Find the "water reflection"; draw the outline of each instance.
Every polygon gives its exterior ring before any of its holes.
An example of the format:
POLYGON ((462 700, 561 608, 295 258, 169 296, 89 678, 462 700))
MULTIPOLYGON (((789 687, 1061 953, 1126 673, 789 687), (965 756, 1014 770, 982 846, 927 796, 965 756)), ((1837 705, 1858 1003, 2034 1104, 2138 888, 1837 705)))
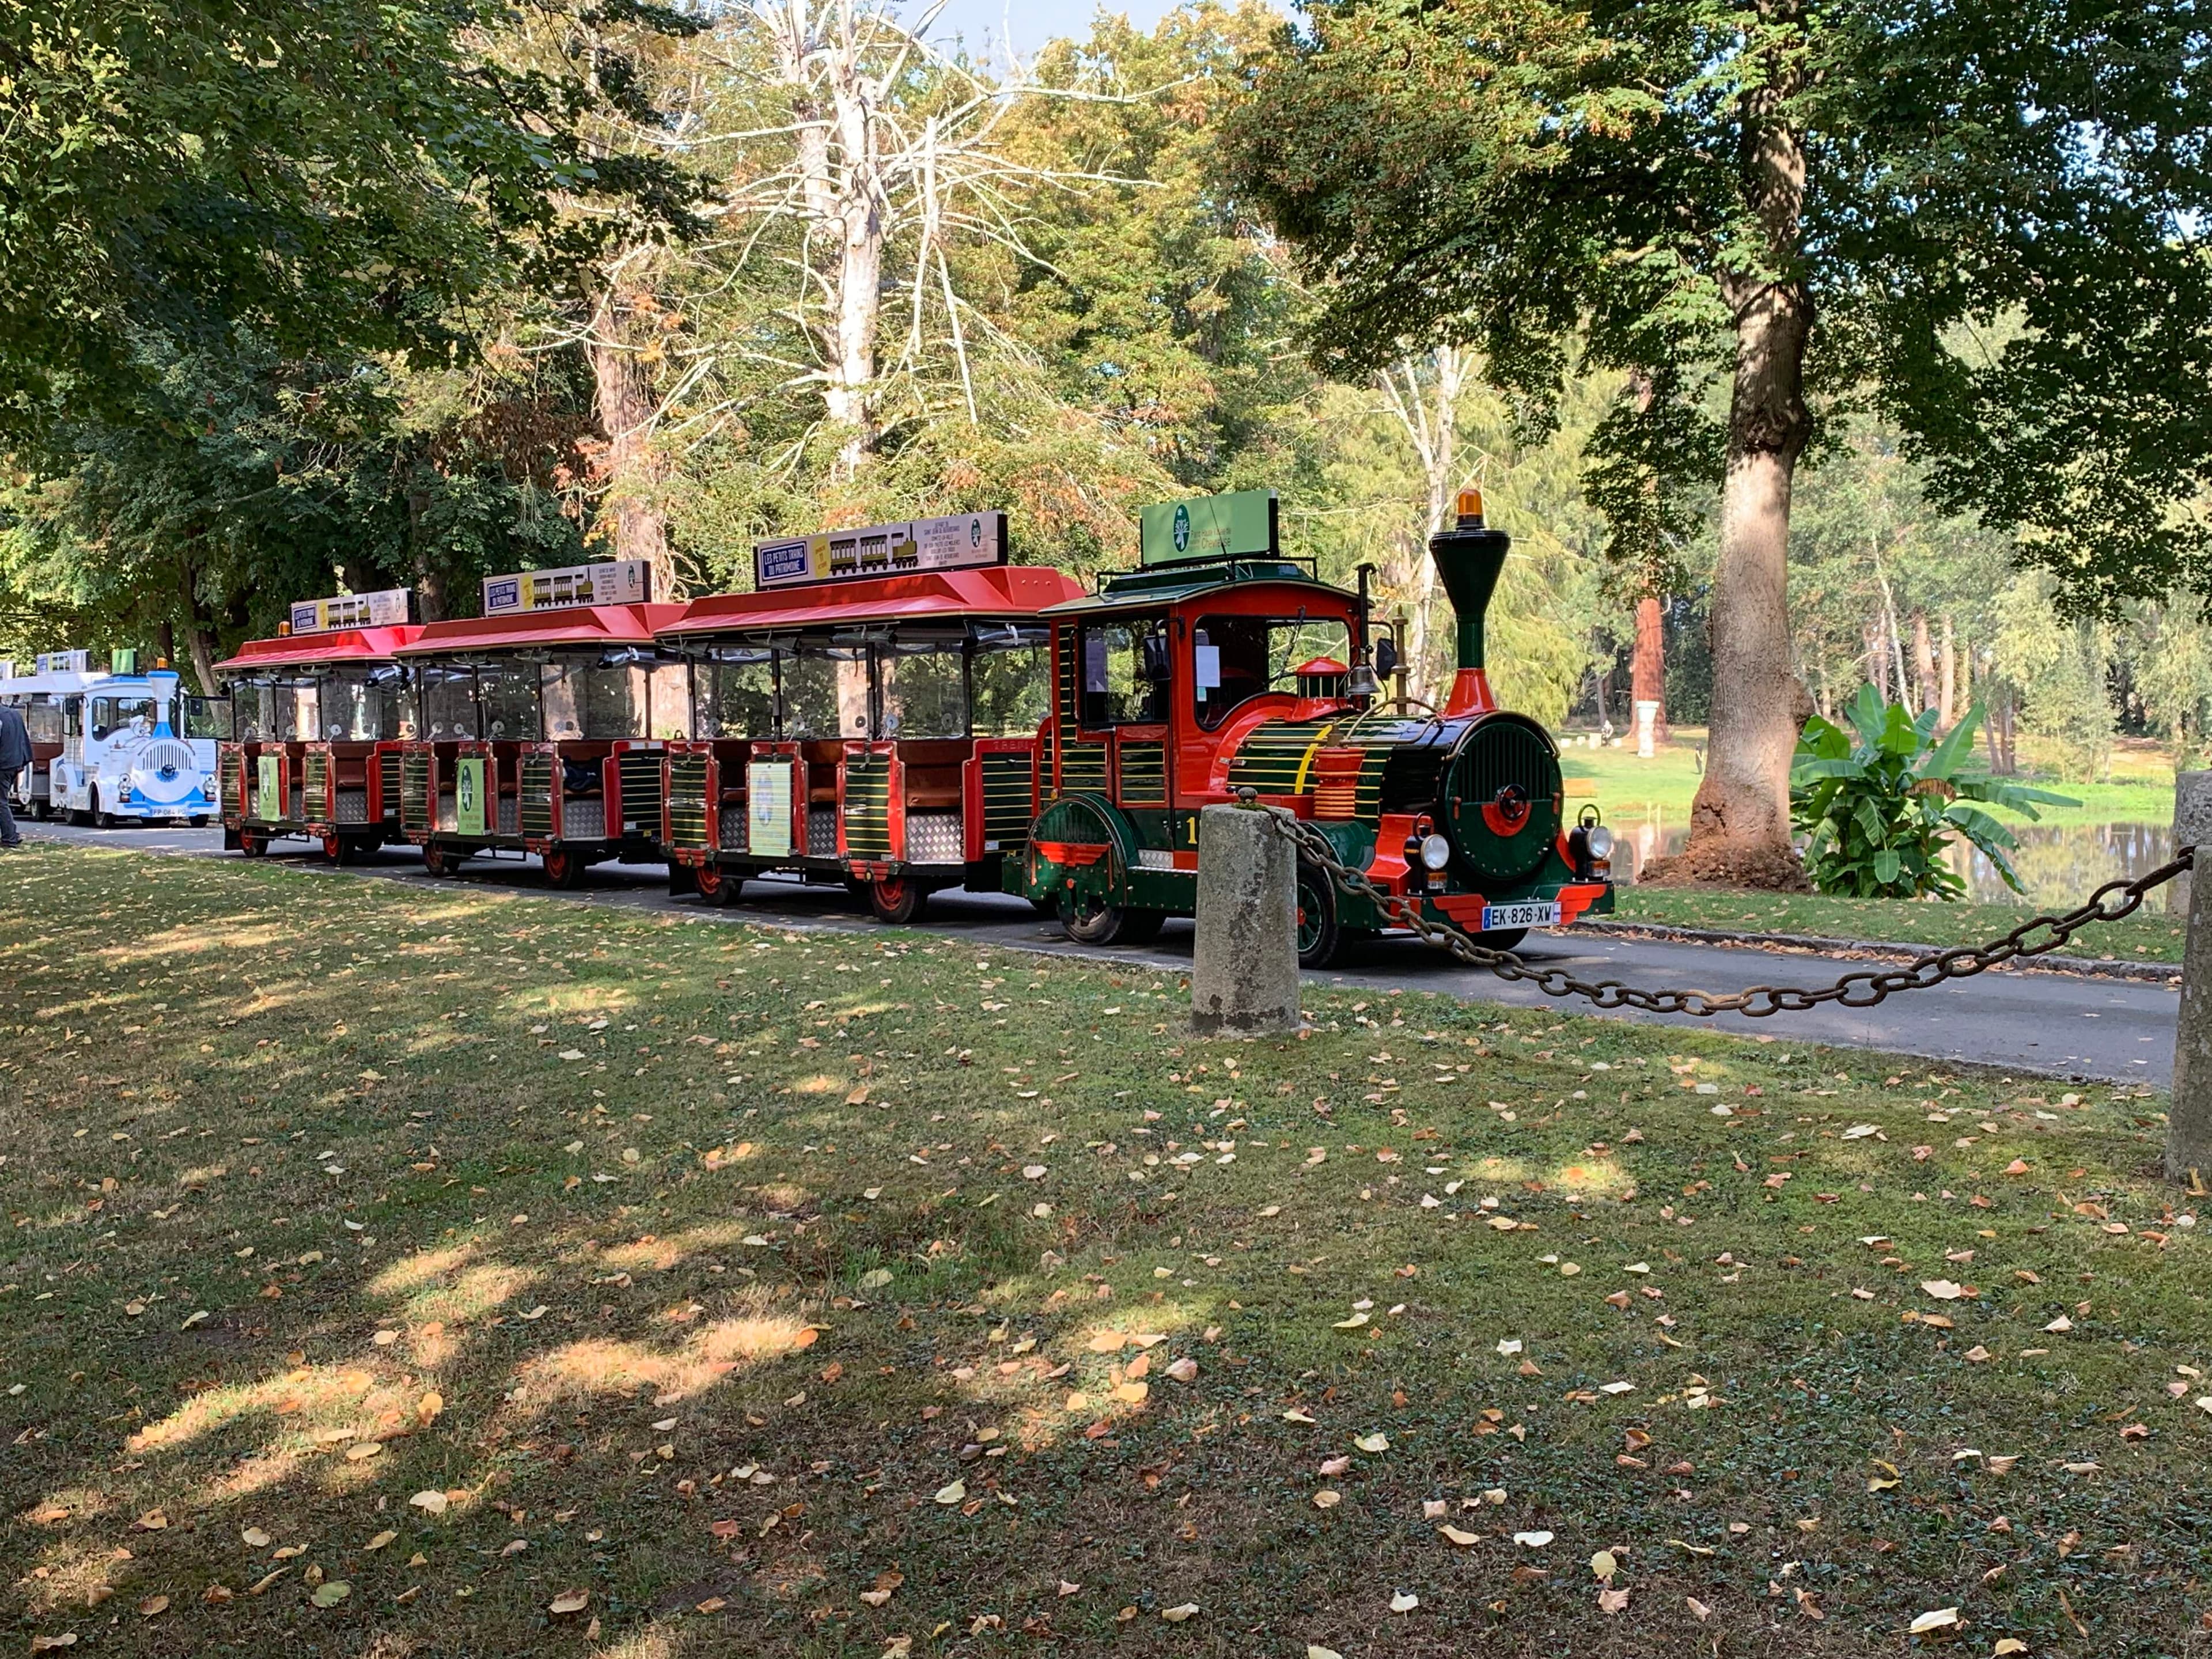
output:
MULTIPOLYGON (((2015 825, 2021 844, 2011 860, 2027 893, 2014 894, 1987 859, 1964 840, 1954 842, 1947 856, 1951 868, 1966 879, 1971 902, 2051 907, 2071 905, 2103 882, 2139 875, 2167 861, 2172 838, 2168 824, 2118 822, 2063 826, 2015 825)), ((1670 825, 1656 815, 1622 827, 1639 871, 1650 859, 1679 852, 1687 837, 1686 825, 1670 825)), ((2162 908, 2163 894, 2149 899, 2148 908, 2162 908)))

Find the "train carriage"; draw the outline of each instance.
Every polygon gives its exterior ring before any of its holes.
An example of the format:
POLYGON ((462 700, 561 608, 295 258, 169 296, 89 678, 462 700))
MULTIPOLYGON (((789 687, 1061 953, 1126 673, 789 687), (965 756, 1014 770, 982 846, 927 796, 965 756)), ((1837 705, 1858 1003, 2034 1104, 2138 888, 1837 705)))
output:
POLYGON ((33 755, 32 763, 13 776, 0 779, 13 806, 42 822, 54 816, 53 773, 56 763, 63 759, 71 725, 82 727, 82 694, 106 676, 86 667, 86 652, 42 653, 30 674, 15 674, 10 663, 0 676, 0 700, 14 704, 23 718, 33 755))
MULTIPOLYGON (((40 659, 58 682, 43 701, 34 697, 25 724, 38 722, 33 752, 45 754, 44 804, 49 815, 64 814, 75 825, 112 828, 125 823, 181 822, 198 829, 219 810, 216 748, 225 718, 221 701, 184 691, 179 674, 164 662, 140 672, 134 651, 116 650, 108 672, 69 685, 70 675, 88 673, 83 651, 40 659)), ((32 787, 39 782, 35 758, 32 787)))
POLYGON ((550 885, 573 887, 592 863, 660 861, 662 745, 687 729, 684 670, 656 650, 655 632, 678 617, 683 607, 622 597, 647 592, 643 562, 611 562, 487 580, 485 617, 430 623, 398 655, 414 672, 421 726, 398 752, 401 829, 434 875, 453 874, 469 856, 501 852, 538 854, 550 885))
POLYGON ((296 604, 286 635, 248 642, 216 668, 229 689, 232 726, 219 758, 226 848, 261 857, 276 839, 301 838, 317 842, 332 861, 349 861, 399 837, 398 744, 412 732, 413 695, 397 654, 422 631, 408 619, 410 601, 406 589, 296 604))
MULTIPOLYGON (((1610 836, 1590 808, 1570 826, 1557 748, 1540 723, 1496 707, 1484 668, 1482 619, 1510 540, 1484 523, 1478 492, 1462 496, 1459 522, 1431 540, 1431 553, 1458 616, 1458 669, 1445 707, 1380 698, 1376 669, 1388 675, 1395 642, 1374 638, 1364 597, 1328 586, 1279 552, 1273 492, 1255 491, 1145 510, 1142 567, 1042 614, 1052 632, 1054 700, 1041 748, 1043 805, 1021 857, 1006 866, 1006 888, 1057 912, 1069 936, 1088 943, 1138 942, 1153 936, 1166 916, 1194 912, 1200 808, 1252 791, 1261 802, 1289 809, 1325 834, 1340 858, 1391 897, 1510 949, 1533 927, 1559 927, 1611 908, 1610 836)), ((1321 868, 1301 860, 1297 875, 1300 958, 1310 967, 1332 961, 1343 939, 1392 925, 1379 905, 1341 892, 1321 868)))
POLYGON ((733 902, 746 879, 775 871, 863 890, 882 920, 912 921, 932 891, 954 886, 999 891, 1002 859, 1019 848, 1035 810, 1036 734, 1047 705, 1047 638, 1036 614, 1083 591, 1060 571, 1007 564, 1004 514, 989 513, 856 529, 758 545, 756 592, 699 599, 659 636, 690 664, 693 738, 668 746, 664 837, 674 882, 715 902, 733 902))

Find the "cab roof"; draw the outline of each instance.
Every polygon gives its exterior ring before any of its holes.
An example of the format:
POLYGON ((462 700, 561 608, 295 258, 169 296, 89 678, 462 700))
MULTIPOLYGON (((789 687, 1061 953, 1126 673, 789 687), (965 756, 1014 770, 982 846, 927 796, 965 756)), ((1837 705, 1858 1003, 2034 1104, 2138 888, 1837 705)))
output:
POLYGON ((287 667, 331 662, 388 659, 423 631, 421 624, 407 624, 290 635, 246 642, 234 657, 215 665, 218 672, 249 672, 254 669, 287 667))
POLYGON ((1100 592, 1080 596, 1053 607, 1048 615, 1060 617, 1179 605, 1218 593, 1263 585, 1298 589, 1348 604, 1356 602, 1356 596, 1317 580, 1309 570, 1289 560, 1261 557, 1196 561, 1162 565, 1107 576, 1100 592))
POLYGON ((575 606, 495 617, 448 620, 423 626, 415 639, 392 653, 401 658, 422 658, 563 647, 605 647, 626 644, 651 644, 657 630, 682 613, 681 605, 649 603, 602 606, 575 606))
POLYGON ((980 617, 1029 616, 1082 595, 1084 589, 1072 576, 1049 567, 1006 565, 832 580, 797 587, 703 597, 684 607, 681 618, 657 630, 664 639, 732 632, 785 631, 805 627, 980 617))

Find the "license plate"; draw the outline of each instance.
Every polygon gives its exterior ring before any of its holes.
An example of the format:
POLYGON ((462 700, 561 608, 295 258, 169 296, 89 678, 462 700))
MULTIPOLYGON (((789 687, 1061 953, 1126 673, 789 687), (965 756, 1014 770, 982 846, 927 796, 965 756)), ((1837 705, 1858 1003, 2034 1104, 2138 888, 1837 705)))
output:
POLYGON ((1510 904, 1486 906, 1482 911, 1481 931, 1488 932, 1522 928, 1555 927, 1559 923, 1559 905, 1556 902, 1528 902, 1510 904))

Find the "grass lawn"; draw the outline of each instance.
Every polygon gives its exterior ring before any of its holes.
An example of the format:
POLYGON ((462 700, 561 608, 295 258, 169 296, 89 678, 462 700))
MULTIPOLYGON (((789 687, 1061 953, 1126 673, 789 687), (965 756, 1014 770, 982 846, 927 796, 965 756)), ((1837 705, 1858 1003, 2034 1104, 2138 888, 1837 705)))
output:
POLYGON ((998 952, 915 933, 806 934, 482 890, 43 845, 0 861, 0 1559, 18 1639, 124 1655, 1283 1655, 1899 1654, 1916 1615, 1956 1607, 1966 1651, 2201 1656, 2212 1650, 2203 1550, 2212 1349, 2203 1228, 2156 1178, 2159 1098, 1668 1030, 1316 988, 1307 1041, 1193 1042, 1176 978, 998 952))
MULTIPOLYGON (((1656 818, 1671 826, 1685 826, 1700 776, 1694 744, 1703 744, 1703 731, 1677 730, 1675 741, 1648 760, 1638 759, 1632 747, 1593 750, 1577 745, 1563 747, 1562 760, 1571 803, 1594 799, 1616 826, 1656 818)), ((2171 823, 2173 804, 2172 760, 2160 746, 2141 740, 2125 740, 2115 746, 2109 782, 2059 782, 2029 745, 2021 755, 2025 779, 2074 799, 2078 805, 2040 808, 2037 823, 2056 828, 2119 823, 2171 823)), ((1993 808, 1996 816, 2017 826, 2030 822, 2023 814, 1993 808)))
MULTIPOLYGON (((1617 893, 1615 920, 1658 924, 1946 946, 1987 942, 2000 938, 2036 912, 2017 906, 1870 899, 1725 890, 1627 886, 1617 893)), ((2075 934, 2064 954, 2135 961, 2179 963, 2184 951, 2184 920, 2147 907, 2118 921, 2095 924, 2075 934)), ((2066 902, 2074 904, 2087 897, 2086 890, 2066 902)))

